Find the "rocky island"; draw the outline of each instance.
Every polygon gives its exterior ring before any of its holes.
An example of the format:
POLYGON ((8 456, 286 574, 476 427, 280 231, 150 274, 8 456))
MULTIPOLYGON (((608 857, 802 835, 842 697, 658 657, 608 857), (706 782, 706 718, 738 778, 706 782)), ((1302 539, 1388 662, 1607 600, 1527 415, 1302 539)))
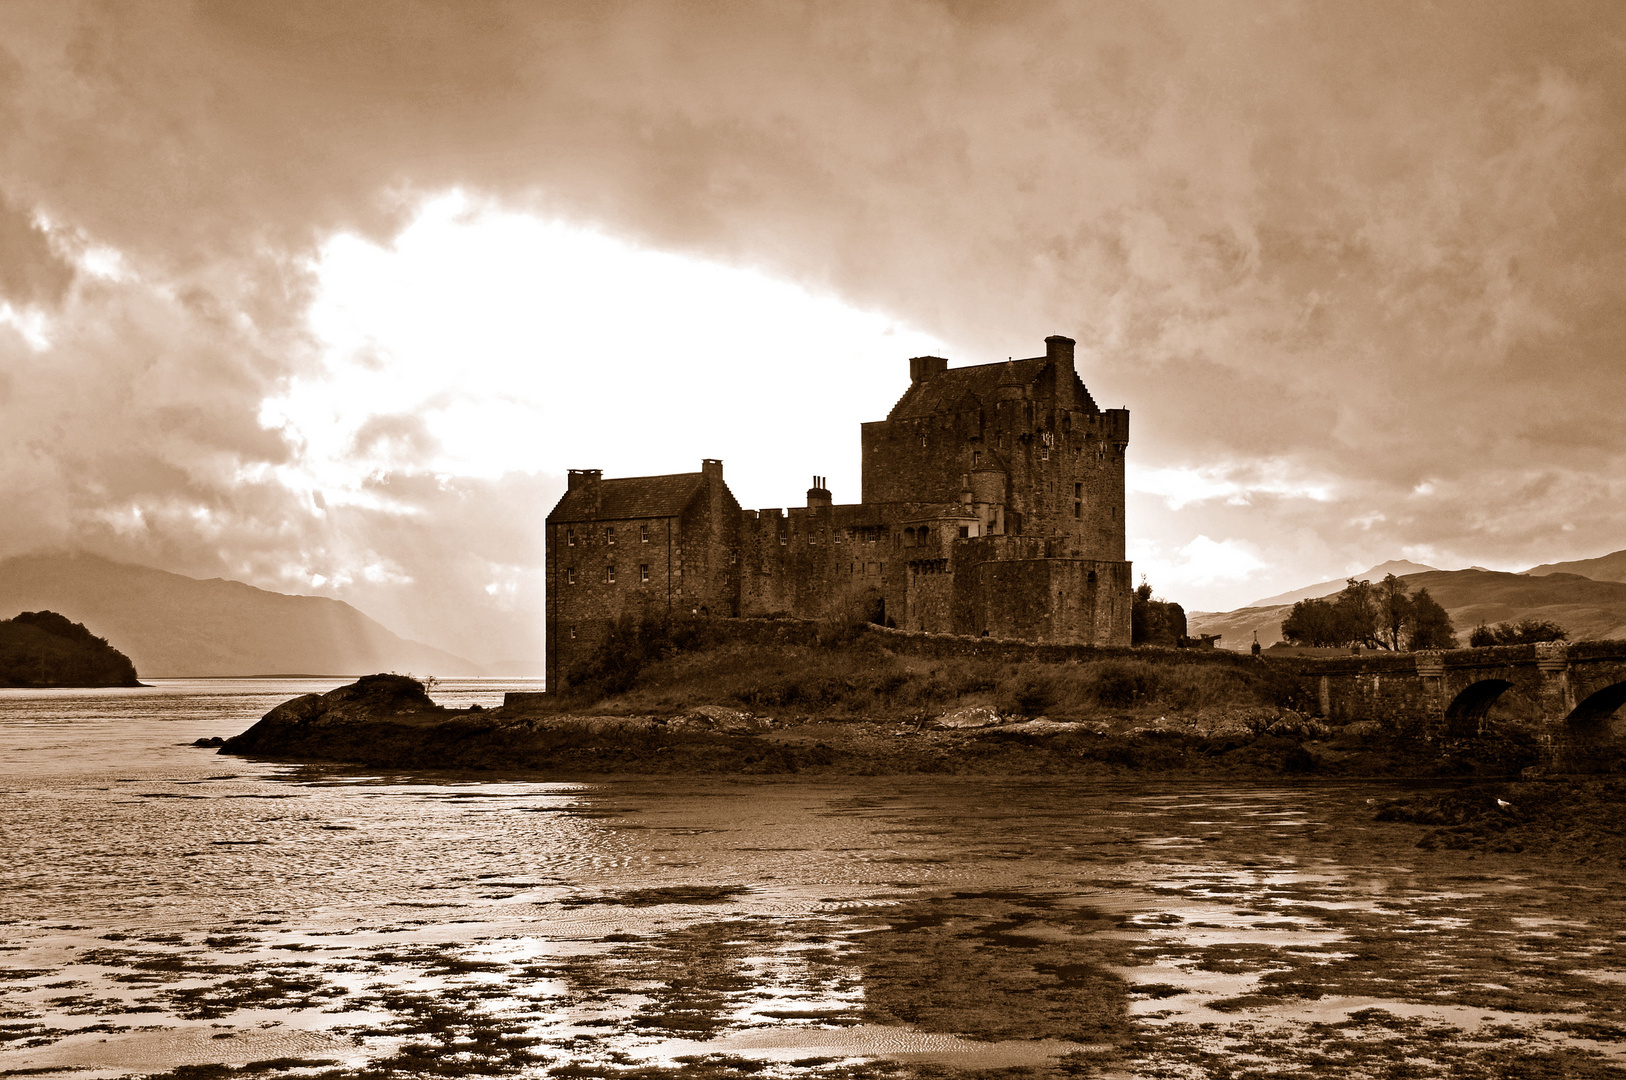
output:
POLYGON ((1537 759, 1533 737, 1510 724, 1494 737, 1441 742, 1368 721, 1333 725, 1315 717, 1314 687, 1291 663, 1268 663, 1212 650, 1119 649, 1088 661, 909 655, 894 650, 897 634, 865 633, 843 639, 700 643, 692 648, 631 648, 562 694, 510 694, 500 708, 440 708, 416 679, 377 674, 328 693, 290 700, 222 747, 222 753, 363 764, 374 767, 542 771, 564 773, 885 775, 889 774, 1100 775, 1179 772, 1215 776, 1514 776, 1537 759))
POLYGON ((52 611, 22 612, 12 619, 0 621, 0 687, 140 687, 135 667, 129 658, 84 626, 52 611))

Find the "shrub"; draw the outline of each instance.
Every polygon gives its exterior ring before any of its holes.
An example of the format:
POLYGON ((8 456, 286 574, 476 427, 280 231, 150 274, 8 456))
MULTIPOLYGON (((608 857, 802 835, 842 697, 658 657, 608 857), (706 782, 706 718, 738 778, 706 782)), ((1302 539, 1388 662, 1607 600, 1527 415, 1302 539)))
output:
POLYGON ((1161 687, 1161 676, 1152 665, 1141 662, 1108 662, 1100 664, 1095 673, 1094 695, 1101 705, 1111 708, 1125 708, 1147 702, 1156 696, 1161 687))

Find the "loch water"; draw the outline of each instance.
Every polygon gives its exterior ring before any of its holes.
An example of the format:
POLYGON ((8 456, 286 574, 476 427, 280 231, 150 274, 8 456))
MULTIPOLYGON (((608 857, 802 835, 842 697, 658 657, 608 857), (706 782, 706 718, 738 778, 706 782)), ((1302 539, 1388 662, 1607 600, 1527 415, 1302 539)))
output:
MULTIPOLYGON (((0 1075, 688 1077, 1087 1076, 1626 1076, 1626 876, 1619 868, 1417 848, 1421 827, 1373 822, 1372 807, 1403 790, 1386 782, 1222 784, 1151 776, 1080 779, 943 777, 707 778, 400 773, 237 759, 189 744, 242 731, 274 704, 343 680, 160 680, 141 690, 0 691, 0 1075)), ((524 681, 447 680, 432 691, 443 705, 494 704, 524 681)))

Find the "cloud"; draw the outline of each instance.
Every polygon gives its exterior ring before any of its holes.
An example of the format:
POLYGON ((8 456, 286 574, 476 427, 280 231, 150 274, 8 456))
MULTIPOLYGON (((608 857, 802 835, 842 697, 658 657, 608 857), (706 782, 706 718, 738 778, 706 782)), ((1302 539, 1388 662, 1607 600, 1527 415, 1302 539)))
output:
MULTIPOLYGON (((367 498, 318 507, 304 476, 318 457, 311 430, 262 422, 262 408, 332 375, 310 319, 324 247, 343 234, 385 248, 441 192, 602 231, 627 243, 748 269, 891 317, 945 342, 956 363, 999 359, 1059 330, 1080 338, 1085 376, 1099 401, 1135 411, 1131 456, 1152 499, 1134 502, 1139 535, 1174 552, 1213 535, 1250 546, 1269 569, 1232 572, 1324 577, 1370 550, 1373 563, 1420 544, 1473 561, 1549 561, 1619 546, 1626 329, 1626 148, 1617 137, 1626 100, 1617 5, 1477 5, 1173 3, 1091 8, 1059 3, 973 5, 893 0, 808 5, 418 3, 13 4, 0 12, 0 287, 12 313, 0 321, 0 476, 27 516, 0 524, 0 545, 83 544, 181 569, 220 566, 271 584, 285 565, 337 582, 341 557, 388 569, 368 596, 428 596, 429 560, 456 516, 498 522, 516 479, 436 465, 453 436, 407 407, 383 407, 348 434, 351 463, 381 478, 367 498)), ((511 545, 470 562, 433 606, 526 595, 527 539, 505 526, 511 545)), ((806 372, 763 371, 760 408, 786 410, 806 372)))

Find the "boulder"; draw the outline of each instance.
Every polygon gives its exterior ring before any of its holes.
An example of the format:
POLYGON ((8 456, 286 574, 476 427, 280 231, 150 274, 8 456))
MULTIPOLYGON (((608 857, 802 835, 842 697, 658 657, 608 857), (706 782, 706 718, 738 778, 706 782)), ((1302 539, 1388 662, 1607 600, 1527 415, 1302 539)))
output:
POLYGON ((996 710, 986 706, 964 706, 944 713, 932 722, 932 726, 943 729, 970 729, 991 727, 1005 723, 1005 718, 1001 717, 996 710))
POLYGON ((1266 727, 1266 734, 1282 738, 1305 739, 1317 739, 1326 737, 1332 730, 1325 724, 1312 718, 1305 717, 1291 710, 1266 727))
POLYGON ((758 733, 769 729, 772 725, 768 720, 746 713, 715 705, 699 706, 685 714, 668 722, 668 727, 674 730, 698 730, 742 734, 758 733))

